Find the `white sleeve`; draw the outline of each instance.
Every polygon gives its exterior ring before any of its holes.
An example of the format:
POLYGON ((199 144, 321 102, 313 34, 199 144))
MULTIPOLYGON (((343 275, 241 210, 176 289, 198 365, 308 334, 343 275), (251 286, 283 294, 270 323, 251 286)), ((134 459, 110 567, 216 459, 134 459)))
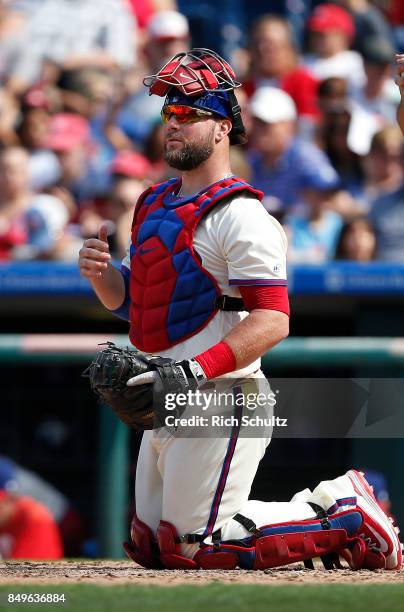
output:
POLYGON ((258 200, 254 198, 238 197, 218 211, 216 222, 217 234, 217 240, 227 264, 228 270, 229 285, 239 286, 260 285, 274 286, 287 284, 286 264, 287 240, 284 230, 277 220, 272 217, 258 200))

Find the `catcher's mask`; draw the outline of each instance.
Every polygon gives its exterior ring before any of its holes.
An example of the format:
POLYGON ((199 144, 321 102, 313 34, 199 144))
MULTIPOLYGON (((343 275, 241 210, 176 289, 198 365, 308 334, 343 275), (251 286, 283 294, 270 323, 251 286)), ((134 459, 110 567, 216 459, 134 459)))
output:
POLYGON ((230 119, 232 123, 232 129, 229 135, 230 144, 245 144, 247 140, 245 129, 241 117, 241 110, 233 90, 241 85, 235 78, 235 73, 229 64, 217 54, 209 49, 195 48, 187 52, 178 53, 160 69, 157 74, 146 76, 142 82, 149 88, 150 95, 167 96, 164 105, 173 104, 188 106, 213 112, 217 116, 230 119))

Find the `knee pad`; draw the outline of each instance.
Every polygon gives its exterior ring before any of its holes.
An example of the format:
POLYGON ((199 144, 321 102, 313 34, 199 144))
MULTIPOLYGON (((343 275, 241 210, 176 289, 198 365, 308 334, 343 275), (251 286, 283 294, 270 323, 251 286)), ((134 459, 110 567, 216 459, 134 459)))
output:
POLYGON ((131 525, 131 542, 124 542, 123 545, 125 551, 129 558, 130 558, 140 565, 148 569, 162 569, 163 567, 160 561, 158 545, 150 528, 144 523, 134 514, 131 525))

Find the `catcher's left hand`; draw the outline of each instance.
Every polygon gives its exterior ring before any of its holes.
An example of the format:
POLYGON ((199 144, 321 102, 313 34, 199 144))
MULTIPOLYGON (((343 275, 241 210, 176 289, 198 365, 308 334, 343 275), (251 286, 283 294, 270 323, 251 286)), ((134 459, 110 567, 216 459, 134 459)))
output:
POLYGON ((154 356, 150 356, 135 349, 121 349, 111 342, 107 342, 107 348, 98 353, 88 368, 83 372, 83 376, 89 377, 92 390, 98 394, 105 403, 109 405, 123 422, 137 430, 153 429, 164 425, 166 393, 185 393, 189 390, 194 390, 205 381, 206 377, 200 365, 195 360, 176 362, 171 359, 154 356))

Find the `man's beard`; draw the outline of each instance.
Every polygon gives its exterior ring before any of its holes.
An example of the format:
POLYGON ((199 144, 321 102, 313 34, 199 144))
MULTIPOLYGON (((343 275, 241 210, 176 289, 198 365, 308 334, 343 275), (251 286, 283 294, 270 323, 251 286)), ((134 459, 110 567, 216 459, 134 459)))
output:
POLYGON ((184 142, 181 150, 168 150, 166 144, 164 147, 164 158, 170 167, 183 171, 188 171, 196 168, 210 157, 214 149, 214 142, 213 138, 214 126, 212 129, 204 138, 201 138, 192 142, 184 142))

